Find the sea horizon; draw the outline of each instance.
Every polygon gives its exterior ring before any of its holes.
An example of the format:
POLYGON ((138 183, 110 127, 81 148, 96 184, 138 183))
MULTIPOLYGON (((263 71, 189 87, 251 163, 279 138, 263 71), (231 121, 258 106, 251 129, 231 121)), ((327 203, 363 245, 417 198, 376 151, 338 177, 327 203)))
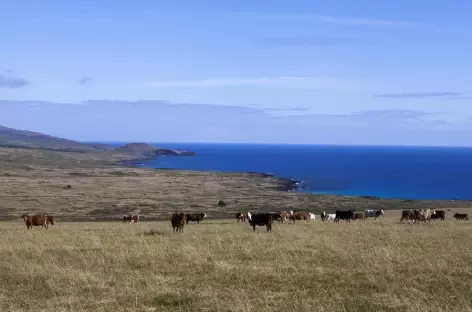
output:
POLYGON ((464 149, 472 149, 472 146, 446 145, 406 145, 384 144, 347 144, 305 143, 245 143, 223 142, 222 143, 216 142, 181 142, 165 141, 161 142, 141 141, 90 141, 76 141, 86 144, 103 144, 107 145, 118 146, 135 143, 142 143, 160 147, 167 148, 165 145, 169 145, 173 146, 180 145, 243 145, 266 146, 301 146, 340 147, 359 147, 400 148, 441 148, 464 149))

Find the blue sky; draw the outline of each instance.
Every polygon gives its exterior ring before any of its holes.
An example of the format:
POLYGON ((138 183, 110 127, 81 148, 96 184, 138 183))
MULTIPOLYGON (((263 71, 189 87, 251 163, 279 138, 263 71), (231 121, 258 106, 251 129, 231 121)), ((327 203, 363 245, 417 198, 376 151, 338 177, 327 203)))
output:
POLYGON ((180 142, 217 142, 426 145, 471 145, 472 125, 472 26, 470 1, 381 1, 346 0, 322 1, 295 0, 289 1, 263 0, 189 1, 91 1, 45 1, 0 0, 0 40, 0 124, 80 140, 180 142))

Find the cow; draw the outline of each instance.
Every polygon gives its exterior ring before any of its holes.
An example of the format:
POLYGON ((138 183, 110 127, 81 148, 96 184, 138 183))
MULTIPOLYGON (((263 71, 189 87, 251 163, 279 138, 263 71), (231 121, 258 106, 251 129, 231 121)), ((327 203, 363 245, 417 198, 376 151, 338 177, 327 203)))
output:
POLYGON ((362 220, 366 219, 364 212, 354 212, 353 219, 354 220, 362 220))
POLYGON ((316 217, 314 213, 311 213, 309 214, 310 216, 309 220, 314 221, 316 220, 316 217))
POLYGON ((373 210, 375 209, 365 209, 364 212, 364 219, 369 219, 367 218, 372 217, 376 220, 382 215, 384 215, 384 211, 381 209, 373 210))
POLYGON ((125 215, 123 218, 123 222, 126 223, 126 222, 131 223, 138 223, 139 219, 139 215, 125 215))
POLYGON ((412 220, 413 223, 418 223, 423 220, 425 212, 422 210, 415 209, 413 210, 404 210, 402 211, 402 215, 400 221, 401 222, 403 222, 403 220, 412 220))
POLYGON ((414 220, 414 218, 413 211, 409 210, 403 210, 401 216, 400 222, 403 222, 403 220, 414 220))
POLYGON ((295 223, 296 220, 302 220, 306 221, 310 220, 310 213, 305 211, 291 211, 290 214, 290 220, 291 220, 295 223))
POLYGON ((336 210, 336 214, 334 222, 339 223, 339 222, 341 219, 346 221, 346 223, 350 223, 354 216, 354 209, 350 209, 346 211, 338 210, 336 210))
POLYGON ((325 221, 326 215, 327 215, 325 211, 323 211, 320 215, 321 221, 325 221))
POLYGON ((253 228, 254 233, 256 229, 256 226, 266 226, 267 230, 267 232, 271 232, 272 227, 273 217, 271 213, 255 213, 257 214, 252 214, 248 220, 249 223, 253 228))
POLYGON ((202 221, 206 216, 206 214, 204 213, 199 213, 195 214, 186 214, 186 223, 187 225, 189 221, 197 222, 198 225, 200 221, 202 221))
POLYGON ((435 215, 434 213, 431 217, 432 221, 433 220, 441 219, 439 220, 443 221, 445 220, 445 211, 443 210, 435 210, 435 215))
POLYGON ((272 220, 275 221, 283 222, 284 221, 284 217, 282 213, 280 212, 274 212, 270 213, 272 216, 272 220))
POLYGON ((46 224, 46 217, 45 219, 44 215, 34 215, 30 216, 30 215, 26 213, 27 214, 23 214, 22 217, 26 225, 28 230, 32 229, 33 226, 40 226, 47 229, 46 224))
POLYGON ((458 213, 454 213, 453 217, 457 220, 469 220, 468 213, 464 213, 462 214, 458 213))
POLYGON ((420 221, 426 223, 427 220, 428 222, 428 224, 431 220, 431 216, 434 215, 435 215, 435 210, 430 208, 426 208, 428 209, 424 209, 420 210, 420 221))
POLYGON ((238 212, 237 214, 236 212, 236 217, 238 224, 240 221, 245 222, 246 222, 246 214, 242 212, 238 212))
POLYGON ((52 216, 44 216, 45 218, 45 222, 46 228, 47 230, 50 224, 51 226, 55 224, 54 217, 52 216))
POLYGON ((280 211, 281 219, 282 220, 278 220, 283 223, 287 221, 288 220, 290 220, 291 214, 291 213, 286 211, 282 211, 281 213, 280 211))
POLYGON ((171 222, 173 230, 173 231, 183 233, 183 229, 186 222, 186 214, 182 213, 183 212, 179 213, 175 212, 172 215, 171 222))
POLYGON ((326 211, 323 211, 321 214, 321 220, 324 221, 335 220, 336 215, 334 214, 327 214, 326 211))

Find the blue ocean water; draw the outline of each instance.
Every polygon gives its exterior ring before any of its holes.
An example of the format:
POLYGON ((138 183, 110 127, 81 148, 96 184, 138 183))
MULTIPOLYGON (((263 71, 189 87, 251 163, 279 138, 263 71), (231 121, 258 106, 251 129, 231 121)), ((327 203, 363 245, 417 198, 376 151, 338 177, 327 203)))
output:
POLYGON ((246 172, 251 171, 269 173, 276 176, 304 181, 301 186, 305 192, 360 196, 375 196, 385 198, 420 199, 472 199, 472 148, 426 147, 388 147, 342 146, 288 145, 203 144, 159 144, 162 148, 190 149, 198 154, 193 157, 164 157, 142 162, 138 165, 143 167, 232 172, 246 172))

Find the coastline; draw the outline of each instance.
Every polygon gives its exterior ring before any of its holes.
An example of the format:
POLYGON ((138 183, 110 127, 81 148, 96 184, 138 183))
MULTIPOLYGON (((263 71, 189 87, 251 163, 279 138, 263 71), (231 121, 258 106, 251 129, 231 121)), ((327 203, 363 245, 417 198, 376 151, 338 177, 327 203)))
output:
MULTIPOLYGON (((467 203, 472 201, 472 199, 422 199, 400 198, 394 198, 370 195, 353 195, 339 194, 308 192, 303 192, 303 189, 299 187, 305 181, 294 179, 295 178, 280 177, 270 173, 251 171, 228 171, 206 170, 179 169, 177 168, 162 168, 144 167, 147 169, 169 171, 186 172, 186 171, 206 173, 215 173, 243 175, 247 175, 256 177, 276 179, 278 183, 273 190, 284 192, 292 192, 300 194, 306 194, 314 196, 324 196, 344 198, 353 198, 362 199, 370 201, 395 201, 407 203, 420 202, 462 202, 467 203)), ((151 157, 139 157, 135 159, 119 161, 121 166, 138 169, 143 169, 143 167, 139 166, 141 162, 157 159, 157 158, 162 156, 155 156, 151 157)), ((182 157, 180 156, 168 156, 171 157, 182 157)))

